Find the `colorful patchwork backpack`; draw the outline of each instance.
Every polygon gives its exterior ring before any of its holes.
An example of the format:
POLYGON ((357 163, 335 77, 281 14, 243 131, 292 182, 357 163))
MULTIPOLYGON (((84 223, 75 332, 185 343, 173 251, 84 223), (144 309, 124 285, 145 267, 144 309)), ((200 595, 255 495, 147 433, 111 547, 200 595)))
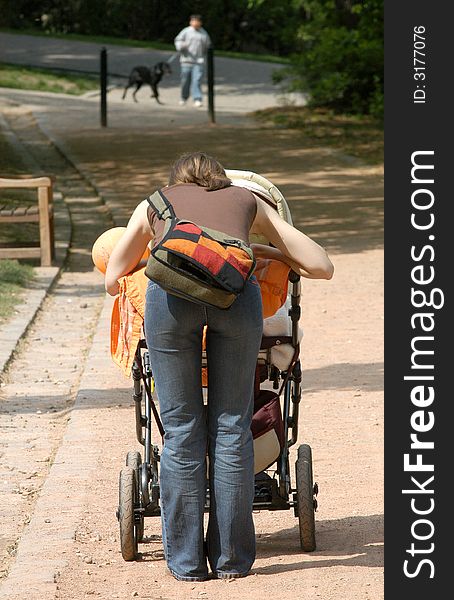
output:
POLYGON ((255 263, 253 252, 247 243, 239 239, 232 239, 228 234, 200 226, 190 221, 179 219, 175 214, 173 207, 163 193, 159 190, 147 199, 158 218, 166 221, 162 239, 152 250, 146 266, 145 275, 169 293, 203 305, 225 309, 229 308, 243 288, 254 271, 255 263))

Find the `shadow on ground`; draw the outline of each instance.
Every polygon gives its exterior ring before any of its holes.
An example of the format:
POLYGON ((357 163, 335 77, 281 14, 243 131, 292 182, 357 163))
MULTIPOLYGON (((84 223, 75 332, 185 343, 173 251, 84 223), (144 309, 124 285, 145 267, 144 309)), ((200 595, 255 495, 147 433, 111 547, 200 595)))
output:
POLYGON ((337 390, 359 388, 364 391, 379 391, 383 390, 383 378, 384 362, 378 362, 376 363, 337 363, 317 368, 303 370, 303 388, 304 392, 310 392, 321 391, 331 389, 337 390))
MULTIPOLYGON (((340 519, 316 521, 316 530, 317 550, 310 553, 303 553, 300 546, 298 523, 295 519, 295 527, 257 536, 257 560, 278 558, 284 556, 302 556, 303 560, 284 564, 279 563, 253 568, 252 573, 263 575, 271 575, 304 569, 341 566, 378 567, 383 567, 384 560, 383 551, 383 515, 370 515, 347 517, 340 519)), ((152 535, 144 538, 141 544, 140 561, 146 562, 163 561, 164 557, 162 546, 162 539, 160 535, 152 535)))
MULTIPOLYGON (((315 392, 330 389, 340 390, 345 389, 359 388, 363 391, 379 391, 383 389, 383 363, 338 363, 314 369, 304 369, 303 374, 303 393, 315 392)), ((58 413, 63 410, 67 410, 71 400, 70 396, 58 394, 58 384, 56 384, 56 395, 43 395, 39 393, 40 382, 36 382, 34 395, 21 396, 20 387, 18 387, 14 399, 8 401, 0 412, 21 414, 41 412, 58 413)), ((131 409, 131 428, 134 428, 134 406, 132 398, 133 390, 132 379, 129 388, 125 377, 125 388, 100 389, 92 388, 79 390, 78 399, 74 409, 79 410, 98 408, 122 407, 131 409)), ((97 376, 97 364, 87 365, 93 374, 93 381, 97 376)), ((64 383, 65 375, 62 371, 58 376, 64 383)), ((101 378, 105 379, 105 374, 100 373, 101 378)))
MULTIPOLYGON (((381 391, 383 387, 383 363, 338 363, 314 369, 304 369, 303 374, 303 393, 315 392, 330 389, 340 390, 345 389, 359 388, 363 391, 381 391)), ((21 396, 20 387, 18 387, 14 399, 8 401, 0 412, 21 414, 42 412, 58 413, 63 410, 67 410, 71 400, 70 396, 58 394, 58 384, 56 384, 56 395, 43 395, 39 393, 40 382, 36 382, 34 395, 21 396)), ((113 388, 108 390, 92 388, 79 390, 77 403, 74 407, 75 410, 98 408, 122 407, 131 409, 131 428, 134 428, 134 406, 132 398, 133 390, 132 379, 129 388, 125 377, 126 386, 122 388, 113 388)), ((97 376, 97 364, 87 365, 93 374, 93 381, 97 376)), ((62 371, 58 376, 64 383, 65 375, 62 371)), ((100 373, 101 378, 105 379, 105 374, 100 373)))
MULTIPOLYGON (((10 384, 11 388, 16 388, 15 396, 1 403, 0 414, 41 414, 48 413, 55 414, 55 419, 72 410, 106 409, 114 407, 121 407, 130 411, 130 422, 131 432, 134 432, 135 424, 132 380, 130 388, 95 389, 81 389, 78 394, 78 398, 74 406, 71 394, 60 394, 58 388, 58 379, 55 384, 56 394, 40 394, 40 381, 35 382, 35 395, 21 395, 20 385, 10 384)), ((88 365, 88 370, 92 369, 94 380, 97 376, 97 365, 88 365)), ((59 377, 64 385, 64 372, 60 372, 59 377)), ((48 386, 48 382, 43 380, 43 385, 48 386)), ((104 379, 106 374, 100 373, 104 379)), ((0 393, 0 401, 4 399, 0 393)))
POLYGON ((267 566, 254 568, 253 572, 266 575, 270 575, 303 569, 323 567, 342 566, 383 567, 383 515, 370 515, 368 516, 356 516, 316 522, 316 532, 317 550, 309 554, 302 553, 300 546, 298 526, 268 534, 262 534, 257 541, 257 558, 268 558, 292 555, 296 556, 303 555, 305 559, 298 562, 283 564, 278 563, 267 566))

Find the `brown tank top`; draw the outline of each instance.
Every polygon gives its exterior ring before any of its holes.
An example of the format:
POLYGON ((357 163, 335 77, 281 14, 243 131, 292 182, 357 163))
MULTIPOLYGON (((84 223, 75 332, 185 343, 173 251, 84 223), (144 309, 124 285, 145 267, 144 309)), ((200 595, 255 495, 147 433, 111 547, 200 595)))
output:
MULTIPOLYGON (((249 231, 255 218, 257 209, 255 197, 251 192, 243 188, 234 185, 218 190, 210 191, 196 184, 176 184, 171 186, 163 188, 162 191, 172 205, 178 218, 192 221, 201 226, 224 232, 233 238, 238 238, 249 243, 249 231)), ((161 241, 164 228, 164 221, 157 218, 156 214, 150 206, 148 210, 148 217, 154 236, 152 243, 154 246, 161 241)))

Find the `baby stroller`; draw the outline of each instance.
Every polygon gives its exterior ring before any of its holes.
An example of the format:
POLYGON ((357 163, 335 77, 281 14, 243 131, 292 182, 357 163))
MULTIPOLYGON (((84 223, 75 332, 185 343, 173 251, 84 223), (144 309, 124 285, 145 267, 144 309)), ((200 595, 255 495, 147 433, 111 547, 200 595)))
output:
MULTIPOLYGON (((287 326, 284 335, 264 335, 256 365, 254 414, 252 426, 254 441, 255 483, 254 510, 287 510, 292 508, 299 521, 300 546, 304 552, 315 551, 315 514, 317 503, 318 486, 313 481, 311 447, 307 444, 298 445, 293 484, 289 459, 289 448, 297 442, 302 373, 299 357, 300 276, 290 270, 289 277, 289 297, 284 307, 287 326), (273 365, 273 352, 284 347, 288 350, 286 364, 273 365), (259 386, 266 382, 271 383, 273 389, 263 389, 259 386)), ((154 399, 153 367, 150 363, 145 340, 141 339, 136 350, 132 371, 134 393, 136 436, 143 449, 143 458, 139 450, 127 452, 126 466, 121 469, 119 481, 119 504, 117 512, 120 528, 120 541, 122 556, 127 562, 137 558, 138 544, 144 540, 144 517, 160 516, 159 491, 159 474, 160 448, 156 441, 156 428, 162 438, 164 431, 154 399)), ((227 175, 234 183, 239 180, 274 207, 285 220, 292 224, 289 208, 281 192, 270 181, 259 175, 248 171, 228 170, 227 175)), ((207 481, 205 511, 209 511, 210 499, 209 486, 207 481)), ((202 366, 206 367, 206 355, 203 351, 202 366)), ((268 241, 256 239, 262 244, 268 241)))

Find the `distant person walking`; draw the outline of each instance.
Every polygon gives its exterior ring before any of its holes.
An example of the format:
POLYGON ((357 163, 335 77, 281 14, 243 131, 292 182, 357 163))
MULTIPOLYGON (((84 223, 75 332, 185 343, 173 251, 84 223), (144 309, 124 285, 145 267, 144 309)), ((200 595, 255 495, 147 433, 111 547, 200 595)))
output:
POLYGON ((180 105, 185 105, 191 93, 195 107, 202 107, 202 101, 201 81, 204 70, 205 57, 211 42, 209 35, 202 26, 202 19, 201 15, 195 14, 190 16, 189 26, 184 28, 176 37, 174 41, 176 49, 180 54, 181 80, 181 94, 180 105))

